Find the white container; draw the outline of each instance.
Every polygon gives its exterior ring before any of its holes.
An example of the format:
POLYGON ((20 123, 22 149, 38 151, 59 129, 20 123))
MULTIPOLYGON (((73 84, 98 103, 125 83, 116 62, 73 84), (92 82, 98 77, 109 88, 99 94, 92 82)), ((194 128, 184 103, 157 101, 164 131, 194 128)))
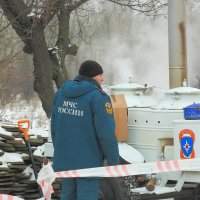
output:
POLYGON ((157 100, 153 94, 153 87, 146 87, 148 86, 144 84, 130 83, 123 83, 121 84, 120 84, 112 86, 109 87, 109 94, 124 94, 126 101, 128 107, 150 107, 156 104, 157 100))
POLYGON ((173 124, 172 119, 183 119, 183 114, 182 110, 157 110, 149 108, 128 108, 128 144, 132 146, 142 153, 144 157, 146 162, 151 162, 160 160, 164 160, 164 149, 165 145, 173 145, 173 124))

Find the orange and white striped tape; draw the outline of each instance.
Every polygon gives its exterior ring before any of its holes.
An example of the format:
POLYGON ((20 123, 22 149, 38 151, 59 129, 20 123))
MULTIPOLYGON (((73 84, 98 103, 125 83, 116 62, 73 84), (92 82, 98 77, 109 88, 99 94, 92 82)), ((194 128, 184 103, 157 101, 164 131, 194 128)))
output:
POLYGON ((91 177, 116 177, 136 175, 166 172, 192 170, 200 171, 200 159, 189 159, 185 160, 176 160, 164 161, 144 163, 139 163, 123 165, 110 166, 93 168, 82 169, 56 172, 54 173, 53 169, 52 169, 51 165, 47 165, 42 168, 38 175, 37 183, 41 186, 44 196, 46 200, 50 200, 51 198, 52 190, 51 185, 55 178, 68 178, 91 177))
MULTIPOLYGON (((155 173, 159 173, 164 172, 192 170, 200 171, 200 159, 194 158, 196 159, 176 160, 164 161, 144 163, 139 163, 123 165, 110 166, 93 168, 66 171, 56 172, 54 173, 52 168, 50 165, 46 166, 45 173, 37 180, 41 187, 45 198, 49 200, 51 199, 51 195, 53 191, 51 184, 52 183, 51 179, 54 181, 55 177, 60 178, 84 177, 115 177, 135 175, 155 173)), ((13 196, 4 194, 0 194, 0 200, 23 200, 23 199, 16 196, 13 196)))
POLYGON ((51 199, 51 195, 54 191, 52 185, 47 181, 44 180, 38 183, 42 189, 43 194, 46 200, 47 198, 47 200, 51 199))
POLYGON ((16 196, 13 196, 5 194, 0 194, 0 200, 23 200, 23 199, 16 196))
MULTIPOLYGON (((25 200, 23 198, 19 198, 19 197, 5 194, 0 194, 0 200, 25 200)), ((39 200, 46 200, 43 198, 39 198, 41 199, 36 199, 39 200)))
POLYGON ((83 177, 114 177, 127 176, 134 175, 147 174, 154 173, 169 172, 176 171, 195 170, 200 171, 200 159, 188 159, 186 160, 177 160, 163 161, 155 162, 143 163, 139 163, 123 165, 110 166, 93 168, 66 171, 56 172, 55 174, 57 178, 62 178, 83 177))

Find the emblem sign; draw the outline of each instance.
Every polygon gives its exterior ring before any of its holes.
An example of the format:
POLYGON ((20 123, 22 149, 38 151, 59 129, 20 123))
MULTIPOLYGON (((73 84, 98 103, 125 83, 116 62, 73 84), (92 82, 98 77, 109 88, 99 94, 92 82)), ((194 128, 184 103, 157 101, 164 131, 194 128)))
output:
POLYGON ((180 150, 180 158, 183 159, 195 158, 194 144, 195 140, 195 135, 193 131, 189 129, 183 129, 185 130, 181 130, 179 134, 180 150))
POLYGON ((111 103, 107 102, 105 104, 106 112, 111 115, 113 113, 112 108, 112 107, 111 103))

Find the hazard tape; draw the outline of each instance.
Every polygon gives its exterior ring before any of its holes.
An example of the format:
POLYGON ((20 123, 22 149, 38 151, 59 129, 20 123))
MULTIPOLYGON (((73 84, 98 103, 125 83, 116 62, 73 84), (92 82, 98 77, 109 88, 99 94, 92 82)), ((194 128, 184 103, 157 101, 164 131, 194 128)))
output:
MULTIPOLYGON (((136 175, 166 172, 192 170, 200 171, 200 159, 194 159, 176 160, 164 161, 144 163, 139 163, 123 165, 110 166, 93 168, 89 168, 85 169, 75 170, 56 172, 54 173, 52 168, 51 165, 47 165, 42 168, 38 175, 38 177, 39 177, 37 181, 40 186, 41 186, 44 196, 46 200, 50 200, 51 198, 51 194, 53 193, 53 189, 51 185, 51 184, 55 178, 68 178, 91 177, 116 177, 136 175), (43 175, 39 176, 42 172, 43 175)), ((3 194, 0 194, 0 200, 23 200, 23 199, 16 196, 7 195, 3 194)))
POLYGON ((104 167, 90 168, 77 170, 63 171, 59 172, 55 172, 56 177, 59 178, 69 178, 90 177, 116 177, 127 176, 144 174, 159 173, 166 172, 179 171, 192 170, 196 170, 200 171, 200 159, 186 159, 184 160, 172 160, 155 162, 143 163, 139 163, 123 165, 109 166, 104 167))
POLYGON ((47 198, 47 200, 51 199, 51 195, 54 191, 53 188, 49 182, 50 181, 46 181, 42 180, 44 181, 39 181, 38 183, 42 189, 43 194, 46 200, 47 198))
POLYGON ((0 200, 23 200, 23 199, 16 196, 13 196, 4 194, 0 194, 0 200))
POLYGON ((167 172, 178 171, 183 171, 187 170, 188 171, 193 170, 200 171, 200 159, 187 159, 183 160, 175 160, 163 161, 144 163, 138 163, 123 165, 110 166, 93 168, 82 169, 56 172, 54 173, 53 169, 52 169, 51 165, 47 165, 42 168, 38 175, 37 183, 41 186, 44 196, 46 200, 50 200, 51 199, 52 189, 51 183, 56 179, 54 178, 70 178, 93 177, 118 177, 136 175, 167 172))
MULTIPOLYGON (((19 197, 5 194, 0 194, 0 200, 25 200, 23 198, 19 198, 19 197)), ((43 198, 38 198, 40 199, 36 199, 39 200, 46 200, 43 198)))

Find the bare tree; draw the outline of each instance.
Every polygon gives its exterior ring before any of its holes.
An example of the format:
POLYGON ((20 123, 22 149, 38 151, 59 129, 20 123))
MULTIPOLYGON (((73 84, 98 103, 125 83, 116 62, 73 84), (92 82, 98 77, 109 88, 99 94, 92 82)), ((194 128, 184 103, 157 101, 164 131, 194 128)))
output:
MULTIPOLYGON (((15 52, 17 53, 13 53, 7 54, 7 58, 6 56, 5 58, 0 60, 0 115, 1 117, 4 111, 4 110, 8 104, 15 101, 16 99, 15 93, 13 93, 13 88, 11 88, 11 84, 10 83, 15 76, 16 74, 16 69, 14 65, 17 61, 18 63, 19 55, 18 57, 19 52, 15 52)), ((3 45, 1 44, 0 44, 1 47, 3 45)), ((2 49, 5 50, 5 49, 6 48, 2 49)))
POLYGON ((53 97, 54 93, 52 80, 54 80, 58 88, 64 81, 68 79, 68 75, 64 64, 65 56, 69 54, 76 55, 78 47, 70 44, 69 33, 69 26, 70 16, 71 12, 79 7, 83 4, 89 0, 72 1, 60 0, 55 0, 53 1, 49 0, 37 1, 31 0, 27 1, 19 0, 15 1, 7 0, 1 0, 0 5, 4 13, 14 29, 25 45, 23 49, 25 53, 33 54, 34 70, 34 89, 38 94, 42 103, 43 108, 49 118, 50 116, 50 111, 53 97), (56 13, 58 17, 59 25, 58 37, 54 48, 49 51, 47 46, 44 29, 49 22, 53 19, 56 13))
MULTIPOLYGON (((13 36, 13 30, 9 29, 6 29, 2 34, 1 32, 0 43, 0 118, 2 115, 7 105, 15 100, 15 96, 13 95, 11 85, 10 83, 13 78, 16 74, 16 70, 15 65, 17 61, 18 63, 18 58, 20 53, 19 48, 19 39, 13 36)), ((4 27, 6 24, 6 22, 4 14, 0 11, 0 27, 4 27)))
MULTIPOLYGON (((54 93, 53 80, 55 83, 58 89, 64 81, 68 79, 68 72, 64 62, 67 55, 76 55, 79 47, 75 44, 71 44, 70 36, 69 32, 70 28, 70 17, 73 11, 74 11, 77 16, 77 22, 79 26, 79 36, 83 35, 82 25, 80 21, 79 9, 82 7, 82 11, 86 12, 90 9, 83 7, 88 0, 0 0, 0 5, 4 13, 8 20, 8 24, 1 29, 0 32, 3 32, 10 24, 24 44, 23 51, 25 53, 33 55, 34 72, 34 80, 33 87, 35 92, 37 92, 47 116, 50 117, 51 111, 51 106, 54 93), (58 25, 57 38, 53 47, 49 48, 47 44, 47 40, 45 30, 46 26, 57 16, 58 25)), ((108 0, 114 3, 131 8, 131 9, 139 11, 145 14, 151 13, 157 9, 163 4, 158 0, 149 0, 145 1, 127 0, 108 0)))

